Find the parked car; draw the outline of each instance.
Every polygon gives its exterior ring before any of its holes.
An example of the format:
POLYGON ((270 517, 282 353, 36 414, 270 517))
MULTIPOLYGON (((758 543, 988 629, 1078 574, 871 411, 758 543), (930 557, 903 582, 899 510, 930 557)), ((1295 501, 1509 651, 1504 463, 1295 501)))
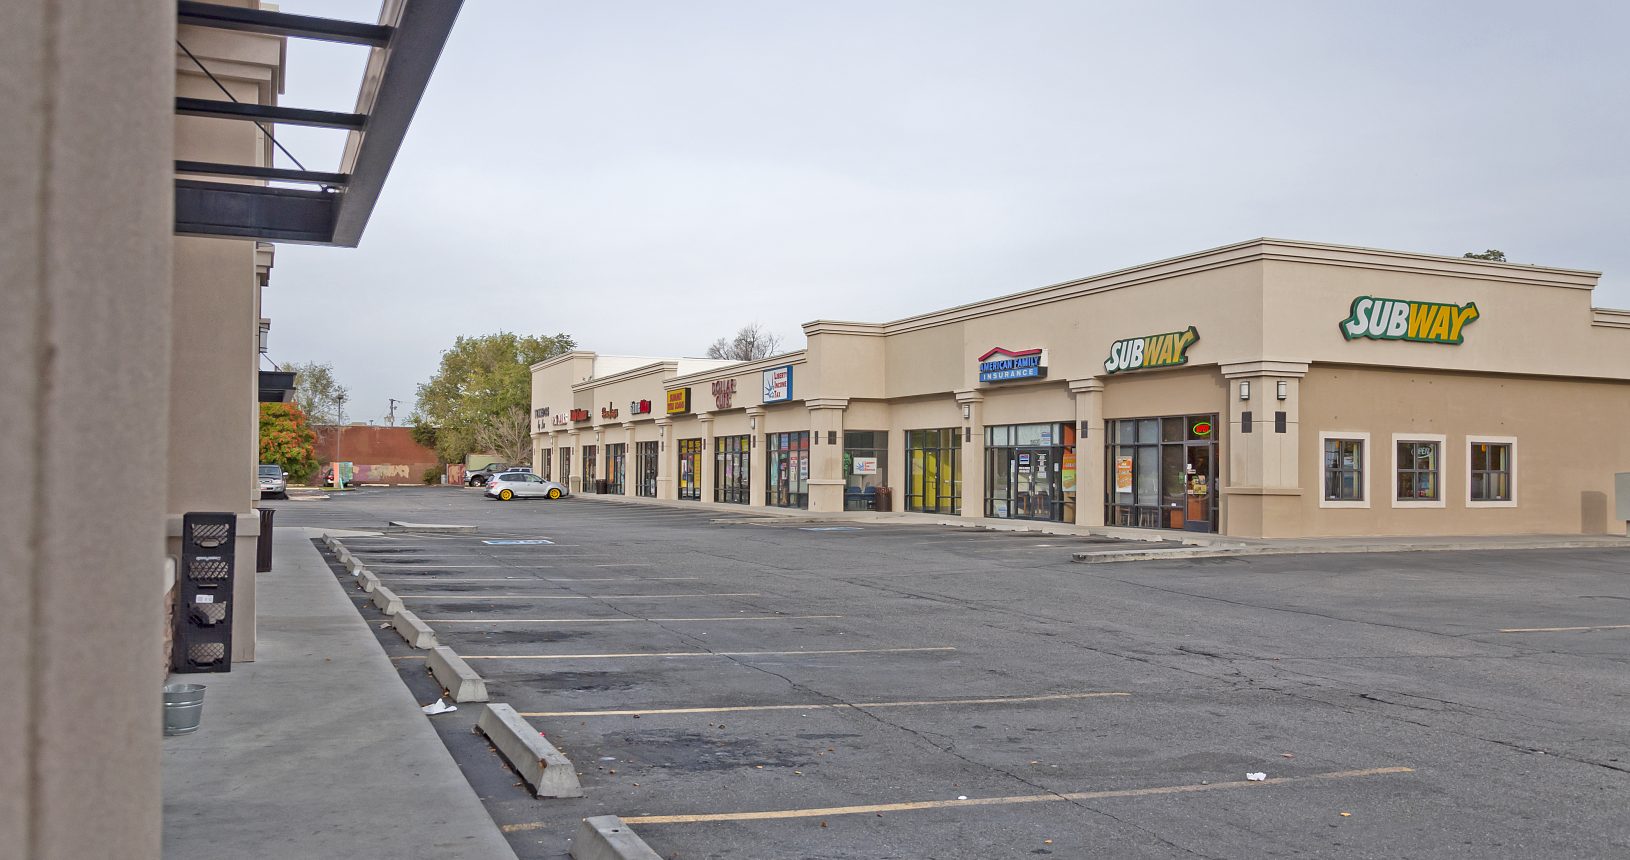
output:
POLYGON ((273 497, 287 500, 287 483, 288 473, 276 464, 258 464, 258 479, 261 498, 273 497))
POLYGON ((486 486, 493 475, 503 472, 510 467, 504 464, 494 463, 469 472, 466 477, 466 484, 471 487, 486 486))
POLYGON ((508 501, 518 498, 530 498, 539 497, 557 500, 568 493, 563 485, 537 477, 528 470, 517 470, 500 473, 491 477, 485 495, 501 501, 508 501))

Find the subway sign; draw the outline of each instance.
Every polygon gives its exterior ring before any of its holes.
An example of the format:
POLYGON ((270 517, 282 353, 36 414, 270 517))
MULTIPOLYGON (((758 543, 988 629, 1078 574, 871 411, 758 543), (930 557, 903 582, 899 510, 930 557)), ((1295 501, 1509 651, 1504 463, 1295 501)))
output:
POLYGON ((1353 300, 1348 317, 1339 324, 1345 339, 1399 340, 1454 345, 1462 344, 1464 327, 1480 317, 1475 301, 1462 305, 1359 296, 1353 300))
POLYGON ((1104 363, 1106 372, 1112 374, 1119 372, 1179 366, 1187 363, 1187 350, 1200 339, 1195 326, 1189 326, 1186 330, 1119 340, 1112 344, 1109 357, 1104 363))
POLYGON ((1000 347, 996 347, 979 357, 979 382, 1001 382, 1024 379, 1045 378, 1047 369, 1046 351, 1040 348, 1015 351, 1000 347))

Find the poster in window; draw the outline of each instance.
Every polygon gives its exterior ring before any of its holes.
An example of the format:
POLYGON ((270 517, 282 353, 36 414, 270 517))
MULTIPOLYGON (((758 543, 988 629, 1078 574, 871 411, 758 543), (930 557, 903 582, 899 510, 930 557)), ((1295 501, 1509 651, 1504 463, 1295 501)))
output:
POLYGON ((1076 491, 1076 452, 1072 449, 1066 449, 1062 456, 1061 489, 1063 493, 1072 493, 1076 491))
POLYGON ((1116 491, 1120 493, 1130 493, 1133 489, 1133 458, 1129 456, 1121 456, 1115 458, 1115 483, 1116 491))
POLYGON ((878 470, 878 457, 852 457, 852 470, 851 474, 860 475, 868 475, 877 474, 878 470))
POLYGON ((808 456, 798 457, 798 476, 800 481, 804 481, 808 479, 809 475, 809 460, 808 456))

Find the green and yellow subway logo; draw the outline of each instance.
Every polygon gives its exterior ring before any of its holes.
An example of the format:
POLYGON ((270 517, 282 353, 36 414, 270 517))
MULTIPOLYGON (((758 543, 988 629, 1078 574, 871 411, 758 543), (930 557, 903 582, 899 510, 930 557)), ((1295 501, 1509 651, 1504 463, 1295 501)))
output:
POLYGON ((1187 360, 1186 352, 1199 338, 1196 327, 1190 326, 1186 330, 1120 340, 1112 344, 1109 357, 1103 364, 1107 373, 1184 365, 1187 360))
POLYGON ((1349 316, 1339 324, 1346 340, 1361 338, 1384 340, 1401 340, 1427 343, 1460 344, 1463 338, 1463 328, 1481 316, 1474 301, 1463 306, 1443 303, 1412 301, 1361 296, 1353 300, 1349 316))

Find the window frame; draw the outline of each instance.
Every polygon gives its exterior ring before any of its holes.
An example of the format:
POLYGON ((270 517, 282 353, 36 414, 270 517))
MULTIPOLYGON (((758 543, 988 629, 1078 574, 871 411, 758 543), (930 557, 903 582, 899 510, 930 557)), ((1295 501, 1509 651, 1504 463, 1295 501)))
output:
POLYGON ((1393 508, 1446 508, 1448 494, 1445 488, 1449 477, 1445 453, 1447 449, 1447 437, 1441 433, 1393 433, 1390 449, 1392 467, 1389 473, 1393 508), (1436 443, 1438 447, 1437 485, 1439 489, 1438 498, 1434 500, 1400 498, 1398 494, 1398 472, 1399 464, 1397 451, 1399 442, 1427 442, 1436 443))
POLYGON ((1519 493, 1518 437, 1470 434, 1465 439, 1466 470, 1464 483, 1466 504, 1467 508, 1513 508, 1518 506, 1519 493), (1471 495, 1474 474, 1472 468, 1472 449, 1475 444, 1506 445, 1510 447, 1510 466, 1509 470, 1510 500, 1474 500, 1471 495))
MULTIPOLYGON (((1320 431, 1318 435, 1319 442, 1317 447, 1320 507, 1335 509, 1368 509, 1372 507, 1373 491, 1373 446, 1370 433, 1365 431, 1320 431), (1324 488, 1327 475, 1324 462, 1326 444, 1328 440, 1347 441, 1357 441, 1361 443, 1360 476, 1360 485, 1363 496, 1362 500, 1334 500, 1325 498, 1324 488)), ((1394 480, 1394 496, 1396 496, 1396 484, 1394 480)))

